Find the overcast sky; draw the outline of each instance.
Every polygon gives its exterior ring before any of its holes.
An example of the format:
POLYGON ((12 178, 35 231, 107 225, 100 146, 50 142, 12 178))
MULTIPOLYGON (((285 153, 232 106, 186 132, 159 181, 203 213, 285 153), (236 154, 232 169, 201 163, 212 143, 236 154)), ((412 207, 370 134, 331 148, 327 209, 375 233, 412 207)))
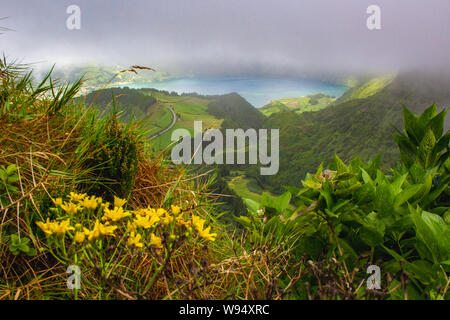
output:
POLYGON ((450 69, 450 0, 417 1, 413 0, 175 0, 0 0, 0 17, 9 17, 0 21, 0 25, 15 30, 0 34, 0 48, 7 55, 28 63, 37 62, 64 64, 89 62, 126 65, 137 64, 152 66, 162 71, 177 71, 183 73, 272 73, 301 74, 304 70, 335 71, 361 70, 366 71, 385 71, 424 66, 450 69), (81 30, 70 30, 66 28, 67 7, 74 4, 81 8, 81 30), (377 4, 381 9, 381 30, 367 30, 367 6, 377 4))

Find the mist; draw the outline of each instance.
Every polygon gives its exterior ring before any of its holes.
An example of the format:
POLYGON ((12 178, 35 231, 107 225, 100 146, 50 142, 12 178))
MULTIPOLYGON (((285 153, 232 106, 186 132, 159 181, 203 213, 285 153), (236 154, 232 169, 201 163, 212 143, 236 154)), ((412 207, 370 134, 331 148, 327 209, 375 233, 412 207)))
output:
POLYGON ((60 1, 46 0, 2 0, 0 26, 12 29, 0 35, 0 44, 4 55, 40 67, 55 63, 59 66, 88 63, 129 65, 139 64, 153 67, 161 71, 186 74, 228 75, 233 74, 254 74, 296 76, 311 73, 370 72, 379 73, 410 69, 450 70, 450 44, 448 40, 450 5, 448 0, 421 1, 413 0, 348 0, 344 1, 326 0, 290 0, 278 1, 256 0, 185 0, 181 1, 161 0, 60 1), (374 3, 381 8, 381 30, 368 30, 366 23, 368 16, 366 9, 374 3), (81 29, 69 30, 66 25, 69 14, 65 11, 69 5, 78 5, 81 10, 81 29))

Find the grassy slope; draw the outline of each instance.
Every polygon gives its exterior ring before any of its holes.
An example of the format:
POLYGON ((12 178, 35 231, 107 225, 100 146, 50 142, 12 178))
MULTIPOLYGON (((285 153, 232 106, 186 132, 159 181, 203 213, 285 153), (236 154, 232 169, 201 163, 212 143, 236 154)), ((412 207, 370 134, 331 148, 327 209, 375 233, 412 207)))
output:
POLYGON ((334 97, 322 94, 315 94, 296 98, 286 98, 273 101, 259 109, 264 115, 269 116, 275 113, 282 111, 286 111, 290 110, 300 114, 301 113, 309 111, 317 111, 327 107, 337 99, 334 97))
POLYGON ((230 177, 229 181, 228 182, 229 187, 239 195, 242 199, 248 198, 253 200, 259 202, 261 195, 262 190, 259 190, 259 192, 255 192, 250 190, 249 185, 252 181, 252 179, 248 178, 244 175, 240 175, 235 177, 230 177))
POLYGON ((371 96, 379 92, 387 86, 395 77, 395 75, 387 75, 383 77, 375 78, 371 79, 360 84, 358 84, 346 91, 342 96, 335 100, 334 104, 339 104, 348 101, 356 99, 363 99, 371 96))
MULTIPOLYGON (((171 135, 174 130, 181 128, 188 129, 192 135, 193 131, 194 121, 199 121, 200 119, 203 123, 203 129, 210 128, 220 128, 220 127, 223 120, 207 113, 208 105, 211 101, 210 99, 200 97, 182 96, 173 96, 165 94, 165 93, 152 90, 144 90, 143 92, 157 99, 158 105, 166 107, 171 106, 177 115, 177 123, 171 130, 154 140, 153 145, 155 149, 163 149, 169 145, 171 141, 171 135)), ((161 114, 155 113, 153 116, 157 122, 161 122, 161 114)), ((170 112, 169 115, 171 117, 170 112)))
POLYGON ((275 113, 283 111, 294 111, 299 114, 304 112, 319 111, 333 104, 339 104, 347 101, 366 98, 375 94, 387 86, 393 79, 395 75, 389 75, 377 78, 373 78, 358 84, 357 82, 353 83, 352 87, 344 93, 341 97, 337 98, 323 94, 316 94, 293 98, 286 98, 273 101, 259 109, 264 115, 269 116, 275 113))

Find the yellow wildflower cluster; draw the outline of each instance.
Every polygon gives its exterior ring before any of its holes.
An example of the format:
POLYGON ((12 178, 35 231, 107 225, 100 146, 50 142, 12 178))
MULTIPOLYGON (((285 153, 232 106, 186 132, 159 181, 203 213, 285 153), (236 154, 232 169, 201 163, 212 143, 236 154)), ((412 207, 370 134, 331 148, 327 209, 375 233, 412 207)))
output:
POLYGON ((124 211, 122 207, 116 207, 112 210, 111 210, 106 207, 105 209, 104 207, 104 216, 102 217, 102 221, 106 221, 109 220, 115 222, 116 222, 131 215, 131 213, 124 211))
POLYGON ((142 248, 147 244, 159 249, 163 249, 163 239, 156 234, 162 234, 162 228, 170 231, 168 241, 178 239, 176 235, 177 230, 183 232, 187 229, 189 235, 194 228, 201 237, 211 241, 215 241, 216 233, 210 233, 211 227, 204 228, 205 220, 193 215, 190 219, 185 217, 182 208, 173 204, 169 210, 162 208, 144 208, 133 211, 127 211, 124 207, 127 201, 114 196, 114 207, 110 209, 110 204, 97 197, 71 192, 68 197, 69 201, 65 202, 62 198, 52 199, 53 203, 62 210, 58 211, 63 220, 59 222, 55 221, 37 222, 37 226, 48 235, 63 235, 67 233, 77 243, 91 242, 103 237, 125 237, 127 245, 142 248), (86 208, 88 215, 82 213, 86 208), (70 226, 71 222, 76 226, 70 226), (75 231, 73 235, 70 231, 75 231))
POLYGON ((78 194, 71 191, 69 197, 70 202, 63 202, 62 198, 52 199, 53 203, 58 207, 62 209, 67 213, 72 215, 77 213, 80 210, 84 208, 89 209, 95 210, 98 206, 98 205, 102 203, 102 198, 98 198, 94 196, 89 197, 85 194, 78 194))

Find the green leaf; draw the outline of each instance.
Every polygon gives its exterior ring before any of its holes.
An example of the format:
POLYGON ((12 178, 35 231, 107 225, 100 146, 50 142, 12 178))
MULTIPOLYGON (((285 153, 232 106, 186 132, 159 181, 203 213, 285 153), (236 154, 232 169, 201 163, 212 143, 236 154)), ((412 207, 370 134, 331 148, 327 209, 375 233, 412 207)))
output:
MULTIPOLYGON (((428 207, 433 201, 439 197, 441 193, 442 193, 448 188, 450 181, 450 175, 447 175, 439 182, 437 186, 435 186, 432 192, 429 192, 431 188, 431 185, 426 194, 423 198, 421 202, 422 207, 428 207)), ((429 180, 431 180, 431 175, 429 175, 429 180)), ((430 184, 432 183, 431 181, 430 184)))
POLYGON ((379 230, 375 227, 373 227, 368 225, 364 225, 360 230, 360 236, 362 241, 368 245, 372 247, 375 247, 380 245, 384 243, 384 234, 379 230))
POLYGON ((339 172, 337 173, 347 172, 348 170, 348 168, 342 160, 335 154, 334 154, 333 158, 330 163, 328 167, 329 170, 333 170, 339 172))
POLYGON ((280 196, 276 198, 275 204, 275 208, 280 214, 285 212, 285 211, 288 207, 292 196, 290 192, 285 192, 280 196))
POLYGON ((388 183, 384 182, 386 183, 381 184, 376 190, 375 203, 375 205, 379 213, 384 217, 385 217, 389 216, 393 214, 394 200, 395 194, 394 194, 392 186, 388 183))
POLYGON ((359 230, 359 234, 363 242, 372 247, 378 246, 384 243, 385 225, 382 220, 378 218, 379 215, 375 212, 371 212, 361 221, 363 225, 359 230))
POLYGON ((430 121, 432 119, 438 114, 438 110, 435 103, 429 107, 423 111, 423 112, 419 118, 419 122, 422 127, 426 127, 430 121))
POLYGON ((313 178, 305 180, 302 181, 303 186, 308 187, 306 188, 314 189, 316 190, 321 188, 322 184, 313 178))
POLYGON ((415 209, 409 206, 409 208, 414 225, 415 225, 416 235, 428 249, 432 255, 434 264, 435 263, 449 259, 450 249, 450 231, 448 226, 442 218, 435 214, 423 211, 420 214, 421 208, 415 209))
POLYGON ((12 234, 10 238, 9 245, 9 249, 10 251, 13 255, 17 255, 21 253, 24 253, 31 256, 36 254, 36 250, 33 248, 29 247, 30 239, 25 237, 19 238, 16 234, 12 234))
POLYGON ((447 131, 446 134, 439 139, 434 148, 433 153, 437 154, 444 150, 444 149, 449 148, 450 136, 450 131, 447 131))
POLYGON ((6 170, 7 175, 11 176, 11 175, 17 171, 17 167, 13 164, 11 165, 9 165, 6 170))
POLYGON ((401 192, 402 188, 401 188, 408 175, 407 173, 403 175, 398 177, 391 183, 392 189, 394 193, 394 195, 396 195, 401 192))
POLYGON ((290 192, 286 192, 280 196, 276 197, 271 197, 268 193, 264 192, 260 199, 261 207, 270 208, 274 209, 278 214, 282 214, 286 210, 289 205, 292 196, 290 192))
POLYGON ((10 175, 8 178, 8 182, 9 184, 18 182, 19 180, 19 176, 17 175, 10 175))
POLYGON ((243 226, 248 229, 251 229, 252 225, 251 221, 248 217, 244 216, 236 217, 236 216, 233 218, 243 226))
POLYGON ((412 160, 414 160, 416 156, 417 148, 411 141, 410 139, 404 136, 394 135, 394 140, 402 153, 407 157, 412 160))
POLYGON ((336 179, 340 181, 345 181, 350 179, 356 176, 354 175, 356 174, 354 174, 350 172, 345 172, 343 173, 342 173, 338 175, 337 175, 336 179))
POLYGON ((332 196, 329 191, 323 190, 321 190, 319 191, 323 198, 325 199, 326 203, 328 209, 331 210, 333 206, 333 201, 332 196))
POLYGON ((426 285, 430 285, 434 280, 436 275, 435 274, 432 269, 433 265, 429 261, 423 260, 416 260, 406 265, 406 270, 414 274, 415 277, 421 282, 426 285))
POLYGON ((408 109, 404 106, 402 106, 403 114, 403 122, 405 130, 408 136, 413 142, 414 144, 419 145, 421 138, 423 135, 423 127, 420 126, 418 117, 408 109))
POLYGON ((5 170, 0 169, 0 179, 5 183, 6 183, 8 176, 5 170))
POLYGON ((251 212, 256 214, 257 212, 260 208, 260 204, 252 199, 246 198, 244 200, 247 206, 250 210, 251 212))
POLYGON ((373 181, 369 174, 362 168, 361 167, 362 176, 364 183, 373 183, 373 181))
POLYGON ((419 148, 419 157, 423 162, 424 168, 429 168, 433 166, 433 152, 432 152, 436 144, 436 141, 435 136, 431 128, 428 128, 425 133, 425 134, 420 143, 419 148))
POLYGON ((442 111, 437 115, 433 118, 431 119, 430 124, 430 125, 435 137, 439 138, 438 139, 442 136, 444 127, 445 119, 448 109, 442 111))
POLYGON ((290 186, 283 186, 283 188, 290 192, 293 195, 298 195, 301 190, 301 189, 296 187, 290 186))
POLYGON ((422 184, 416 184, 410 186, 406 188, 398 194, 395 198, 394 204, 395 208, 400 206, 411 198, 415 195, 422 189, 424 185, 422 184))

